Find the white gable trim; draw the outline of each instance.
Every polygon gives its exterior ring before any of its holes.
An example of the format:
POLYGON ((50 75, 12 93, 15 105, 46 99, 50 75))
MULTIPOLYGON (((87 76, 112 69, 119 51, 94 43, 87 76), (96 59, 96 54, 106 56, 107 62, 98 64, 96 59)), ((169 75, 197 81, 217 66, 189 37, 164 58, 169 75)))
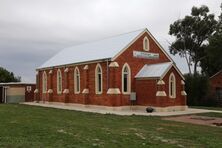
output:
POLYGON ((172 65, 168 67, 168 68, 163 74, 161 77, 162 80, 168 72, 173 66, 175 69, 184 81, 185 79, 183 75, 177 67, 176 65, 172 64, 172 65))
POLYGON ((135 38, 129 43, 126 45, 126 47, 121 50, 120 51, 119 53, 114 56, 111 60, 111 61, 115 61, 117 58, 118 57, 126 50, 128 49, 126 48, 129 48, 140 36, 144 34, 146 30, 144 28, 144 31, 143 31, 135 38))
POLYGON ((168 72, 173 66, 173 64, 169 66, 161 76, 160 79, 163 79, 168 72))
POLYGON ((185 79, 183 75, 176 65, 173 64, 173 66, 179 74, 184 81, 185 79))
POLYGON ((210 79, 216 76, 222 72, 222 70, 219 71, 210 77, 210 79))
POLYGON ((117 58, 118 57, 126 50, 127 50, 127 48, 133 44, 136 40, 142 36, 145 32, 148 33, 148 34, 157 45, 164 54, 165 56, 166 54, 166 56, 170 61, 174 63, 173 59, 170 57, 164 49, 154 37, 148 30, 147 28, 145 29, 143 30, 145 31, 143 31, 134 39, 124 48, 116 55, 110 60, 115 61, 117 58))
POLYGON ((152 79, 163 79, 172 67, 176 68, 175 69, 178 73, 182 79, 182 80, 186 80, 185 79, 183 75, 174 63, 171 63, 171 65, 169 65, 165 71, 164 71, 160 77, 158 76, 152 77, 148 77, 136 78, 137 80, 152 79))
POLYGON ((161 50, 166 56, 170 61, 174 63, 173 59, 172 59, 164 49, 160 44, 155 38, 149 31, 147 28, 145 29, 148 34, 153 40, 161 50))

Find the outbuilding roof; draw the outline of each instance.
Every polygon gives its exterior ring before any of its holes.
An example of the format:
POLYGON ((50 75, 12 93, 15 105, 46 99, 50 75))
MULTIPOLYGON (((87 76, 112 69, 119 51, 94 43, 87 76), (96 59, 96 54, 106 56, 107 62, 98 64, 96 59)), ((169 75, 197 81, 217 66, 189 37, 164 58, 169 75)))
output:
POLYGON ((211 79, 218 75, 218 74, 222 73, 222 69, 216 73, 209 78, 211 79))
POLYGON ((164 62, 166 63, 150 64, 145 64, 141 70, 136 74, 135 78, 159 78, 163 77, 163 76, 173 65, 173 63, 171 62, 164 62))
POLYGON ((2 85, 35 85, 35 83, 29 82, 6 82, 4 83, 0 83, 0 87, 2 85))
POLYGON ((147 31, 147 29, 139 29, 141 30, 134 31, 129 33, 123 34, 117 36, 106 38, 105 39, 78 45, 67 48, 64 49, 51 58, 38 68, 38 69, 51 67, 64 65, 78 63, 84 62, 93 61, 104 59, 110 59, 114 57, 116 55, 130 43, 138 36, 145 31, 147 31))

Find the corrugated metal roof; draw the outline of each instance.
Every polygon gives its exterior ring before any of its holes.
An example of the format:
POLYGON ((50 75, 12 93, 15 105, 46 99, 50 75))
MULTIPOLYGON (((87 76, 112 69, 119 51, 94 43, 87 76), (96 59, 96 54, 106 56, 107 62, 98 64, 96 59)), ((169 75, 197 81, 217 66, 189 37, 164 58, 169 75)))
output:
POLYGON ((123 49, 131 42, 141 33, 147 29, 141 29, 136 31, 112 37, 97 41, 86 43, 63 49, 63 50, 54 56, 43 64, 38 69, 56 66, 71 64, 85 62, 103 59, 108 59, 112 58, 116 55, 123 49))
POLYGON ((143 68, 139 71, 135 77, 136 78, 159 78, 163 76, 164 73, 165 75, 165 72, 174 64, 171 62, 164 62, 166 63, 151 64, 147 64, 143 66, 143 68))
POLYGON ((29 82, 31 83, 27 82, 8 82, 4 83, 0 83, 0 85, 35 85, 35 83, 29 82))

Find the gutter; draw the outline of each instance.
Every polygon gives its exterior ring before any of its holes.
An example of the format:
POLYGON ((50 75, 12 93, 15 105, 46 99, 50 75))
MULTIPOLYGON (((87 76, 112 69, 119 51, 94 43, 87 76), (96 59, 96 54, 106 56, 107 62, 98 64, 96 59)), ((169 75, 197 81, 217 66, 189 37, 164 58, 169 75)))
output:
POLYGON ((73 63, 69 64, 58 65, 50 67, 37 68, 36 71, 41 70, 43 70, 56 68, 66 67, 64 66, 69 67, 74 66, 87 64, 91 64, 101 62, 111 61, 111 58, 106 58, 104 59, 94 60, 82 62, 73 63))

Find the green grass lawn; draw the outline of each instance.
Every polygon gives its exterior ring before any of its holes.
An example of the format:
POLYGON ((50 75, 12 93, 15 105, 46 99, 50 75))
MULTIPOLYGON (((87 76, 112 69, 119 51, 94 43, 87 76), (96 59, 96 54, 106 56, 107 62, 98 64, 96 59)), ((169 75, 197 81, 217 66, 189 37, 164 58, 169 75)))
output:
POLYGON ((188 106, 192 108, 202 109, 215 110, 222 111, 222 107, 213 107, 199 106, 188 106))
POLYGON ((188 124, 163 120, 159 117, 129 116, 104 115, 91 113, 63 110, 48 108, 27 106, 25 105, 0 105, 0 147, 14 148, 19 147, 25 148, 36 147, 40 148, 41 147, 75 147, 79 148, 86 147, 108 147, 112 148, 119 147, 165 147, 222 147, 222 128, 216 127, 204 126, 188 124))

